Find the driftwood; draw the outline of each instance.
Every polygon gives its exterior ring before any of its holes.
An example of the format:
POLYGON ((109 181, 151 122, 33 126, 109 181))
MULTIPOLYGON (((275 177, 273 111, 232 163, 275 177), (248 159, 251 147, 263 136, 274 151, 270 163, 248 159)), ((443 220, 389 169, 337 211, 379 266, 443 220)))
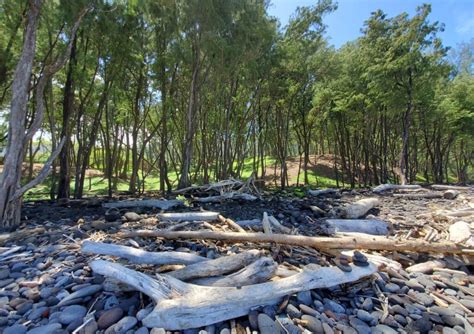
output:
POLYGON ((268 216, 268 219, 270 223, 273 227, 274 228, 282 233, 290 234, 292 232, 290 228, 286 227, 279 222, 274 216, 268 216))
POLYGON ((276 271, 277 265, 272 258, 267 257, 263 257, 237 272, 224 276, 210 277, 193 280, 191 283, 199 285, 226 287, 237 287, 261 283, 265 282, 272 278, 276 271))
POLYGON ((114 256, 126 259, 133 263, 140 264, 158 265, 181 264, 187 265, 210 260, 209 259, 196 255, 183 252, 177 252, 173 251, 167 252, 150 252, 135 248, 126 246, 94 242, 85 240, 82 244, 81 251, 87 254, 96 254, 114 256))
POLYGON ((312 190, 308 190, 308 193, 309 195, 317 197, 317 196, 332 195, 339 193, 340 190, 339 189, 329 188, 328 189, 312 190))
POLYGON ((167 210, 173 207, 180 206, 184 205, 183 201, 179 200, 156 200, 150 199, 152 200, 136 200, 124 201, 104 203, 101 205, 106 208, 123 208, 138 207, 142 207, 157 208, 163 210, 167 210))
POLYGON ((0 234, 0 245, 1 245, 9 241, 12 241, 29 237, 30 236, 45 233, 46 230, 42 227, 37 227, 39 228, 27 229, 19 230, 14 232, 8 233, 4 233, 0 234))
POLYGON ((355 219, 359 218, 363 216, 370 210, 380 204, 379 200, 376 198, 364 198, 342 208, 337 210, 336 214, 340 217, 350 219, 355 219))
POLYGON ((406 268, 405 271, 409 272, 410 273, 416 272, 421 273, 431 273, 433 272, 435 268, 444 268, 448 265, 445 261, 441 260, 432 260, 425 262, 416 264, 406 268))
POLYGON ((177 222, 186 221, 213 221, 218 219, 219 213, 215 212, 208 211, 204 212, 193 212, 171 213, 163 213, 157 214, 157 218, 164 221, 173 221, 177 222))
POLYGON ((223 217, 222 215, 218 215, 218 217, 219 221, 226 224, 230 227, 237 231, 237 232, 246 233, 246 232, 241 226, 237 224, 232 220, 228 218, 223 217))
MULTIPOLYGON (((363 254, 367 257, 370 262, 378 266, 379 267, 385 266, 392 269, 397 272, 398 272, 403 269, 402 265, 398 262, 396 261, 380 255, 371 254, 363 252, 363 254)), ((341 254, 352 257, 354 255, 354 251, 342 251, 341 254)))
POLYGON ((443 197, 446 199, 454 199, 459 195, 459 191, 455 190, 448 190, 443 193, 443 197))
POLYGON ((373 235, 387 235, 389 231, 389 227, 387 223, 381 220, 369 219, 326 219, 326 222, 329 226, 335 232, 352 232, 368 234, 373 235))
POLYGON ((393 196, 398 198, 411 200, 424 199, 430 199, 443 198, 443 194, 438 192, 428 192, 424 193, 416 193, 398 194, 394 194, 393 196))
POLYGON ((382 193, 387 191, 400 190, 412 190, 421 189, 421 185, 405 185, 387 184, 383 184, 373 188, 372 191, 376 193, 382 193))
POLYGON ((275 234, 269 235, 262 233, 213 232, 207 231, 158 231, 140 230, 131 232, 124 232, 114 235, 122 238, 145 237, 156 237, 168 239, 200 239, 219 240, 231 242, 273 243, 300 246, 306 246, 318 249, 358 249, 377 250, 398 251, 402 252, 406 251, 461 254, 473 254, 474 247, 465 247, 449 242, 442 242, 432 243, 421 240, 395 240, 377 236, 363 237, 363 235, 356 237, 314 237, 297 235, 275 234))
POLYGON ((165 328, 169 330, 180 330, 200 327, 247 315, 254 307, 275 304, 281 298, 298 292, 321 288, 327 288, 354 281, 371 275, 377 270, 375 264, 367 267, 353 267, 351 272, 344 272, 334 267, 319 268, 314 270, 308 265, 303 272, 287 278, 276 281, 240 287, 211 287, 201 286, 185 283, 170 276, 157 274, 155 278, 108 261, 97 260, 90 263, 92 270, 98 274, 115 279, 131 286, 153 299, 156 305, 153 311, 143 319, 144 326, 165 328))
POLYGON ((253 262, 263 254, 257 250, 251 250, 239 254, 228 256, 223 256, 216 259, 189 265, 183 268, 168 273, 170 276, 183 281, 189 280, 194 278, 198 278, 221 275, 238 270, 253 262))
POLYGON ((269 235, 273 234, 272 226, 271 225, 268 216, 267 212, 265 212, 264 211, 262 220, 261 222, 264 233, 269 235))
POLYGON ((235 223, 242 227, 249 227, 255 229, 261 230, 262 228, 260 219, 253 219, 249 220, 244 220, 236 221, 235 223))
POLYGON ((193 200, 194 202, 205 203, 217 203, 226 200, 237 200, 254 201, 258 198, 256 196, 246 193, 233 192, 229 192, 221 195, 212 196, 195 198, 193 200))
POLYGON ((473 187, 465 186, 461 186, 443 185, 438 185, 434 184, 436 185, 431 185, 430 187, 435 190, 452 190, 463 191, 467 191, 474 190, 474 188, 473 187))

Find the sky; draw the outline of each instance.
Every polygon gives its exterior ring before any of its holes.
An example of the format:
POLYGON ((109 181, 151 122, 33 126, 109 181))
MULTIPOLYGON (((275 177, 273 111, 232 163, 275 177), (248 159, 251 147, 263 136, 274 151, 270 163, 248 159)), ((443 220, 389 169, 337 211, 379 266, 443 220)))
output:
MULTIPOLYGON (((430 22, 438 21, 445 24, 445 31, 439 35, 442 39, 445 46, 453 47, 462 42, 467 42, 474 38, 474 0, 382 0, 336 0, 338 4, 338 9, 334 12, 327 15, 324 20, 327 26, 327 35, 331 44, 335 45, 338 48, 345 43, 355 39, 360 36, 360 31, 365 20, 370 16, 371 12, 380 9, 391 17, 395 16, 403 12, 407 12, 410 16, 414 14, 417 6, 423 3, 430 3, 432 6, 432 11, 429 17, 430 22)), ((307 6, 316 4, 317 0, 271 0, 269 11, 270 15, 275 16, 280 20, 282 27, 286 25, 290 17, 295 11, 298 6, 307 6)))

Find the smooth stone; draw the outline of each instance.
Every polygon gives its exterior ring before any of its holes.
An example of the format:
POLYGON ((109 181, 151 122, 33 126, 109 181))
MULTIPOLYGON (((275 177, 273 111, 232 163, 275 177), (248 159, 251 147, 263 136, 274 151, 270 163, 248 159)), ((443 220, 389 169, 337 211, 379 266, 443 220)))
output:
POLYGON ((324 332, 324 334, 334 334, 334 330, 332 328, 328 323, 324 322, 323 321, 322 325, 324 332))
POLYGON ((52 323, 54 324, 50 324, 34 328, 28 331, 27 334, 52 334, 56 332, 57 330, 61 329, 61 325, 58 323, 52 323))
POLYGON ((114 325, 114 329, 115 333, 120 334, 125 333, 136 325, 138 321, 135 317, 130 316, 126 316, 114 325))
POLYGON ((150 332, 150 334, 166 334, 166 330, 163 328, 152 328, 150 332))
POLYGON ((414 321, 408 326, 410 331, 413 332, 417 331, 421 333, 421 334, 428 333, 431 329, 433 325, 429 318, 429 317, 425 312, 422 317, 419 319, 414 321))
POLYGON ((400 290, 400 286, 394 283, 387 283, 385 286, 386 291, 387 291, 391 293, 395 293, 399 291, 400 290))
POLYGON ((432 312, 437 314, 441 316, 455 316, 455 312, 452 309, 438 306, 433 306, 429 308, 430 312, 432 312))
POLYGON ((404 326, 406 326, 408 322, 407 323, 406 317, 405 317, 400 314, 396 314, 393 316, 395 320, 396 321, 401 325, 404 326))
POLYGON ((124 313, 124 312, 120 307, 116 307, 114 308, 104 312, 99 318, 97 321, 99 329, 104 329, 109 327, 114 324, 120 319, 121 319, 124 313))
POLYGON ((366 298, 362 304, 362 306, 361 306, 365 311, 369 311, 369 312, 373 310, 373 302, 371 298, 366 298))
POLYGON ((345 313, 345 308, 336 302, 333 301, 329 299, 326 298, 322 301, 324 301, 324 307, 335 313, 345 313))
POLYGON ((303 313, 308 314, 313 316, 317 316, 318 314, 318 312, 314 309, 310 307, 300 303, 299 308, 302 312, 303 313))
POLYGON ((375 319, 371 314, 364 310, 360 310, 360 308, 357 312, 357 317, 361 320, 366 322, 370 324, 375 321, 375 319))
POLYGON ((0 269, 0 280, 2 280, 8 278, 10 275, 10 270, 7 268, 4 268, 0 269))
POLYGON ((91 320, 93 321, 88 322, 79 332, 78 334, 94 334, 97 332, 98 328, 97 322, 95 320, 91 320))
POLYGON ((293 305, 292 304, 288 304, 288 305, 286 308, 286 312, 290 318, 300 318, 302 314, 300 310, 293 305))
POLYGON ((463 321, 457 317, 453 316, 441 316, 442 319, 444 323, 448 325, 453 327, 457 325, 461 326, 464 325, 463 321))
POLYGON ((113 296, 108 297, 105 302, 104 306, 104 310, 108 310, 113 308, 119 305, 119 301, 115 295, 111 295, 113 296))
POLYGON ((398 334, 398 332, 394 329, 386 325, 381 324, 377 324, 373 329, 372 333, 375 334, 398 334))
POLYGON ((258 328, 258 317, 259 313, 257 311, 253 310, 251 311, 250 311, 248 316, 250 327, 253 330, 257 330, 258 328))
POLYGON ((68 325, 78 318, 82 318, 86 315, 87 311, 87 310, 84 306, 78 305, 72 305, 64 308, 61 312, 58 319, 61 324, 68 325))
POLYGON ((466 299, 462 299, 461 298, 460 303, 470 310, 474 310, 474 300, 466 299))
POLYGON ((125 219, 130 222, 135 222, 140 220, 141 218, 142 217, 138 214, 134 212, 128 212, 124 214, 125 219))
POLYGON ((302 291, 298 293, 297 294, 297 300, 301 303, 307 305, 311 305, 312 303, 312 299, 311 292, 309 291, 302 291))
POLYGON ((356 329, 359 334, 371 334, 371 330, 369 326, 363 321, 355 317, 352 317, 349 322, 352 327, 356 329))
POLYGON ((260 313, 257 318, 258 324, 258 328, 261 334, 274 334, 279 332, 279 328, 277 324, 267 315, 263 313, 260 313))
POLYGON ((423 285, 422 285, 415 279, 411 279, 407 281, 406 282, 405 284, 412 289, 416 291, 423 292, 424 292, 425 289, 423 285))
POLYGON ((135 334, 149 334, 149 332, 148 328, 144 327, 140 327, 139 329, 135 331, 135 334))
POLYGON ((300 318, 308 323, 305 324, 305 325, 308 329, 312 331, 313 333, 320 334, 324 333, 324 330, 322 326, 322 322, 316 318, 312 316, 308 315, 304 315, 300 318))
POLYGON ((26 326, 19 324, 15 324, 4 329, 3 334, 24 334, 28 331, 27 330, 26 326))
POLYGON ((433 304, 434 303, 434 299, 432 297, 425 293, 417 293, 415 296, 415 297, 419 302, 425 306, 429 306, 433 304))
POLYGON ((390 310, 391 311, 394 313, 400 314, 404 316, 408 316, 408 311, 403 307, 399 305, 395 305, 391 307, 390 310))
POLYGON ((455 329, 448 327, 443 327, 443 329, 442 334, 458 334, 458 333, 455 329))
POLYGON ((71 323, 70 322, 66 329, 68 332, 72 332, 77 328, 83 324, 83 318, 81 317, 82 318, 78 318, 74 319, 71 323))
POLYGON ((34 321, 43 316, 43 314, 49 310, 49 308, 45 306, 44 306, 36 309, 31 312, 28 317, 28 320, 34 321))
POLYGON ((138 321, 142 321, 144 318, 152 312, 153 308, 149 307, 147 308, 142 309, 137 312, 136 317, 138 321))

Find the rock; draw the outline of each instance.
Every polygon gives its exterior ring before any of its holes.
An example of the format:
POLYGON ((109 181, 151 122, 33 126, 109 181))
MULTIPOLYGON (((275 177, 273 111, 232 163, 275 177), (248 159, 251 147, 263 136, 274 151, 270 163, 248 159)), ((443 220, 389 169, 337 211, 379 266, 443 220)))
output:
POLYGON ((4 268, 0 269, 0 280, 2 280, 8 278, 10 274, 10 270, 7 268, 4 268))
POLYGON ((119 301, 115 295, 111 295, 113 296, 108 297, 105 302, 104 306, 104 310, 108 310, 113 308, 119 305, 119 301))
POLYGON ((416 291, 422 292, 426 291, 425 290, 424 286, 419 283, 416 279, 411 279, 405 282, 405 284, 410 288, 416 291))
POLYGON ((72 305, 64 308, 61 312, 58 319, 61 324, 68 325, 75 320, 75 319, 80 318, 82 319, 86 314, 87 313, 87 309, 83 306, 79 305, 72 305))
POLYGON ((248 316, 249 320, 250 328, 253 330, 257 330, 258 328, 258 317, 259 313, 257 311, 253 310, 251 311, 250 311, 248 316))
POLYGON ((324 322, 323 321, 322 325, 324 332, 324 334, 334 334, 334 330, 332 328, 328 323, 324 322))
POLYGON ((32 311, 28 316, 28 320, 34 321, 38 319, 43 316, 47 315, 49 310, 49 308, 45 306, 41 307, 40 307, 32 311))
POLYGON ((61 329, 61 325, 58 323, 52 323, 54 324, 50 324, 34 328, 28 331, 27 334, 51 334, 55 333, 58 329, 61 329))
POLYGON ((104 217, 107 222, 112 222, 117 221, 121 219, 120 211, 116 208, 109 208, 105 213, 104 217))
POLYGON ((109 327, 114 324, 120 319, 121 319, 124 313, 124 312, 120 307, 116 307, 114 308, 109 310, 103 313, 99 318, 97 322, 99 329, 104 329, 109 327))
POLYGON ((464 242, 470 238, 471 234, 470 227, 468 223, 463 221, 458 221, 450 226, 449 229, 449 240, 455 243, 460 243, 464 242))
POLYGON ((82 318, 78 318, 74 319, 71 323, 70 322, 66 329, 68 332, 68 333, 72 332, 77 328, 83 324, 83 318, 81 317, 82 318))
POLYGON ((338 303, 326 298, 324 298, 324 307, 329 310, 335 313, 345 313, 345 308, 339 304, 338 303))
POLYGON ((375 320, 375 319, 371 314, 364 310, 360 310, 360 308, 357 312, 357 318, 370 324, 371 324, 376 321, 375 320))
POLYGON ((455 329, 448 327, 443 327, 443 329, 442 334, 458 334, 458 333, 455 329))
POLYGON ((357 330, 358 334, 371 334, 371 330, 369 326, 363 321, 355 317, 351 317, 350 321, 349 322, 352 327, 357 330))
POLYGON ((152 328, 150 332, 150 334, 166 334, 166 330, 163 328, 152 328))
POLYGON ((79 332, 78 334, 94 334, 96 333, 98 329, 98 325, 96 321, 95 320, 91 320, 93 321, 88 322, 79 332))
POLYGON ((261 334, 274 334, 279 332, 279 328, 277 324, 270 317, 263 313, 260 313, 257 318, 258 324, 258 328, 261 334))
POLYGON ((15 324, 4 329, 3 334, 24 334, 28 331, 27 330, 26 326, 19 324, 15 324))
POLYGON ((139 329, 135 331, 135 334, 149 334, 149 332, 148 328, 144 327, 140 327, 139 329))
POLYGON ((322 322, 316 318, 312 316, 308 315, 304 315, 300 318, 303 320, 307 322, 305 326, 306 327, 314 333, 319 334, 323 334, 324 332, 324 330, 322 326, 322 322))
POLYGON ((398 332, 394 329, 386 325, 381 324, 377 324, 373 329, 372 333, 375 334, 398 334, 398 332))
POLYGON ((298 293, 297 294, 297 300, 301 303, 305 305, 311 305, 312 303, 312 299, 310 291, 303 291, 298 293))
POLYGON ((408 325, 409 332, 413 332, 417 331, 421 333, 422 334, 428 333, 431 329, 433 325, 429 318, 429 315, 425 312, 422 317, 419 319, 414 321, 408 325))
POLYGON ((318 312, 314 309, 310 307, 300 303, 299 308, 303 313, 314 316, 318 315, 318 312))
POLYGON ((138 321, 142 321, 145 317, 151 313, 153 309, 152 307, 149 307, 142 309, 137 312, 136 317, 138 321))
POLYGON ((422 305, 426 306, 430 306, 434 303, 434 299, 432 297, 425 293, 418 293, 414 295, 416 296, 415 297, 422 305))
POLYGON ((450 189, 451 190, 447 190, 443 193, 443 197, 450 200, 454 199, 459 195, 459 191, 450 189))
POLYGON ((390 308, 391 313, 395 313, 400 314, 404 316, 408 316, 408 311, 403 307, 399 305, 395 305, 390 308))
POLYGON ((466 299, 462 299, 461 298, 460 303, 470 310, 474 310, 474 300, 466 299))
POLYGON ((114 325, 114 332, 117 334, 123 334, 134 327, 137 324, 138 320, 134 317, 130 316, 126 316, 114 325))
POLYGON ((385 286, 385 290, 391 293, 396 293, 400 290, 400 286, 394 283, 387 283, 385 286))
POLYGON ((141 218, 142 217, 138 214, 134 212, 128 212, 124 214, 125 219, 130 222, 135 222, 140 220, 141 218))
POLYGON ((361 307, 365 310, 370 312, 371 310, 372 312, 373 306, 373 302, 371 298, 366 298, 363 303, 361 307))
POLYGON ((441 316, 455 316, 455 312, 452 309, 438 306, 433 306, 429 308, 430 312, 432 312, 437 314, 441 316))
POLYGON ((286 308, 286 312, 290 318, 300 318, 302 314, 300 310, 293 305, 292 304, 288 304, 288 305, 286 308))

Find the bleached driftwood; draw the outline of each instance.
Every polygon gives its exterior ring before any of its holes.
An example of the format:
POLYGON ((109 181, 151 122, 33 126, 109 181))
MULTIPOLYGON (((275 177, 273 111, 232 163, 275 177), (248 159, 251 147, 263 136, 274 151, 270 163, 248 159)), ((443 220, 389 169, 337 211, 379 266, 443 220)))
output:
POLYGON ((216 276, 239 270, 253 262, 263 254, 257 250, 250 250, 235 255, 227 256, 223 256, 219 258, 189 265, 183 268, 168 273, 168 275, 180 280, 184 281, 196 278, 216 276))
POLYGON ((410 273, 416 272, 421 273, 432 273, 435 268, 444 268, 448 265, 445 261, 441 260, 432 260, 427 262, 419 263, 408 267, 404 270, 410 273))
POLYGON ((273 234, 272 227, 269 220, 267 212, 265 212, 264 211, 262 220, 261 222, 263 230, 265 234, 273 234))
POLYGON ((209 286, 230 287, 237 287, 261 283, 265 282, 274 276, 277 266, 273 259, 268 257, 262 257, 239 271, 225 276, 208 277, 197 279, 192 281, 193 284, 209 286))
POLYGON ((228 192, 230 193, 225 193, 221 195, 194 198, 193 201, 201 203, 217 203, 226 200, 237 200, 254 201, 258 198, 255 196, 250 194, 237 192, 228 192))
POLYGON ((247 315, 256 306, 272 305, 278 302, 280 298, 302 291, 323 288, 327 288, 350 282, 356 281, 373 274, 377 270, 375 265, 370 265, 366 267, 353 267, 351 272, 344 272, 334 267, 319 268, 314 270, 308 265, 303 272, 287 278, 276 281, 240 287, 211 287, 201 286, 185 283, 170 276, 157 274, 155 279, 141 273, 127 268, 119 264, 100 260, 90 262, 91 269, 98 274, 118 280, 131 286, 153 299, 155 303, 155 308, 142 322, 145 327, 158 327, 170 330, 180 330, 192 328, 196 328, 247 315))
POLYGON ((381 220, 371 219, 326 219, 326 222, 332 230, 333 228, 335 232, 352 232, 369 234, 374 235, 387 235, 389 231, 389 225, 385 222, 381 220))
POLYGON ((465 191, 474 190, 474 188, 473 187, 465 186, 461 186, 443 185, 439 185, 433 184, 435 185, 431 185, 430 187, 435 190, 450 190, 465 191))
MULTIPOLYGON (((360 252, 364 255, 365 255, 370 262, 375 264, 379 267, 385 266, 390 268, 398 272, 403 269, 401 264, 400 263, 396 261, 380 255, 377 255, 364 252, 360 252)), ((342 251, 341 254, 352 257, 354 255, 354 251, 350 250, 352 251, 342 251)))
POLYGON ((370 210, 380 204, 379 200, 376 198, 364 198, 342 208, 337 210, 337 215, 343 218, 351 219, 355 219, 359 218, 363 216, 370 210))
POLYGON ((103 203, 102 206, 106 208, 123 208, 138 207, 142 207, 157 208, 163 210, 167 210, 173 207, 184 205, 183 201, 179 200, 157 200, 152 199, 148 200, 139 200, 121 201, 115 202, 103 203))
POLYGON ((218 215, 218 220, 226 224, 230 227, 237 231, 237 232, 246 233, 246 232, 241 226, 237 224, 232 220, 228 218, 223 217, 222 215, 218 215))
POLYGON ((438 215, 442 215, 452 217, 467 217, 473 215, 474 215, 474 209, 472 208, 464 208, 466 209, 462 209, 451 211, 439 211, 435 213, 438 215))
POLYGON ((26 229, 22 229, 7 233, 4 233, 0 234, 0 245, 2 245, 7 242, 25 238, 35 235, 45 233, 45 228, 41 227, 36 227, 38 228, 26 229))
POLYGON ((131 232, 124 232, 116 234, 113 236, 124 238, 143 237, 147 237, 171 239, 199 239, 218 240, 232 242, 271 243, 311 247, 317 249, 355 249, 378 250, 397 251, 401 252, 410 251, 426 253, 441 253, 464 254, 473 255, 474 247, 460 245, 450 242, 438 242, 434 243, 421 240, 400 240, 377 236, 364 237, 363 235, 356 237, 314 237, 298 235, 277 234, 251 233, 223 232, 201 231, 171 231, 157 230, 153 231, 145 230, 140 230, 131 232))
POLYGON ((438 192, 428 192, 424 193, 417 193, 397 194, 393 194, 394 197, 399 198, 411 200, 424 199, 430 199, 443 198, 443 194, 438 192))
POLYGON ((443 193, 443 197, 446 199, 454 199, 458 196, 460 192, 459 191, 450 189, 451 190, 447 190, 443 193))
POLYGON ((282 233, 290 234, 292 232, 290 228, 286 227, 279 222, 274 216, 268 216, 268 219, 270 223, 274 228, 282 233))
POLYGON ((339 189, 329 188, 328 189, 310 190, 308 190, 308 194, 315 197, 319 196, 328 195, 333 195, 339 193, 340 190, 339 189))
POLYGON ((86 240, 82 243, 81 252, 88 254, 94 254, 114 256, 126 259, 133 263, 140 264, 160 265, 179 264, 183 264, 187 265, 210 260, 207 258, 192 254, 183 252, 176 252, 172 251, 166 252, 150 252, 135 248, 119 245, 94 242, 86 240))
POLYGON ((213 221, 218 219, 219 213, 210 211, 203 212, 192 212, 170 213, 163 213, 157 214, 157 218, 164 221, 172 221, 176 222, 187 221, 213 221))
POLYGON ((408 190, 421 189, 421 185, 407 185, 387 184, 382 184, 373 188, 372 191, 376 193, 382 193, 387 191, 398 190, 408 190))
POLYGON ((249 227, 253 229, 262 230, 261 221, 260 219, 253 219, 249 220, 244 220, 236 221, 235 223, 242 227, 249 227))

